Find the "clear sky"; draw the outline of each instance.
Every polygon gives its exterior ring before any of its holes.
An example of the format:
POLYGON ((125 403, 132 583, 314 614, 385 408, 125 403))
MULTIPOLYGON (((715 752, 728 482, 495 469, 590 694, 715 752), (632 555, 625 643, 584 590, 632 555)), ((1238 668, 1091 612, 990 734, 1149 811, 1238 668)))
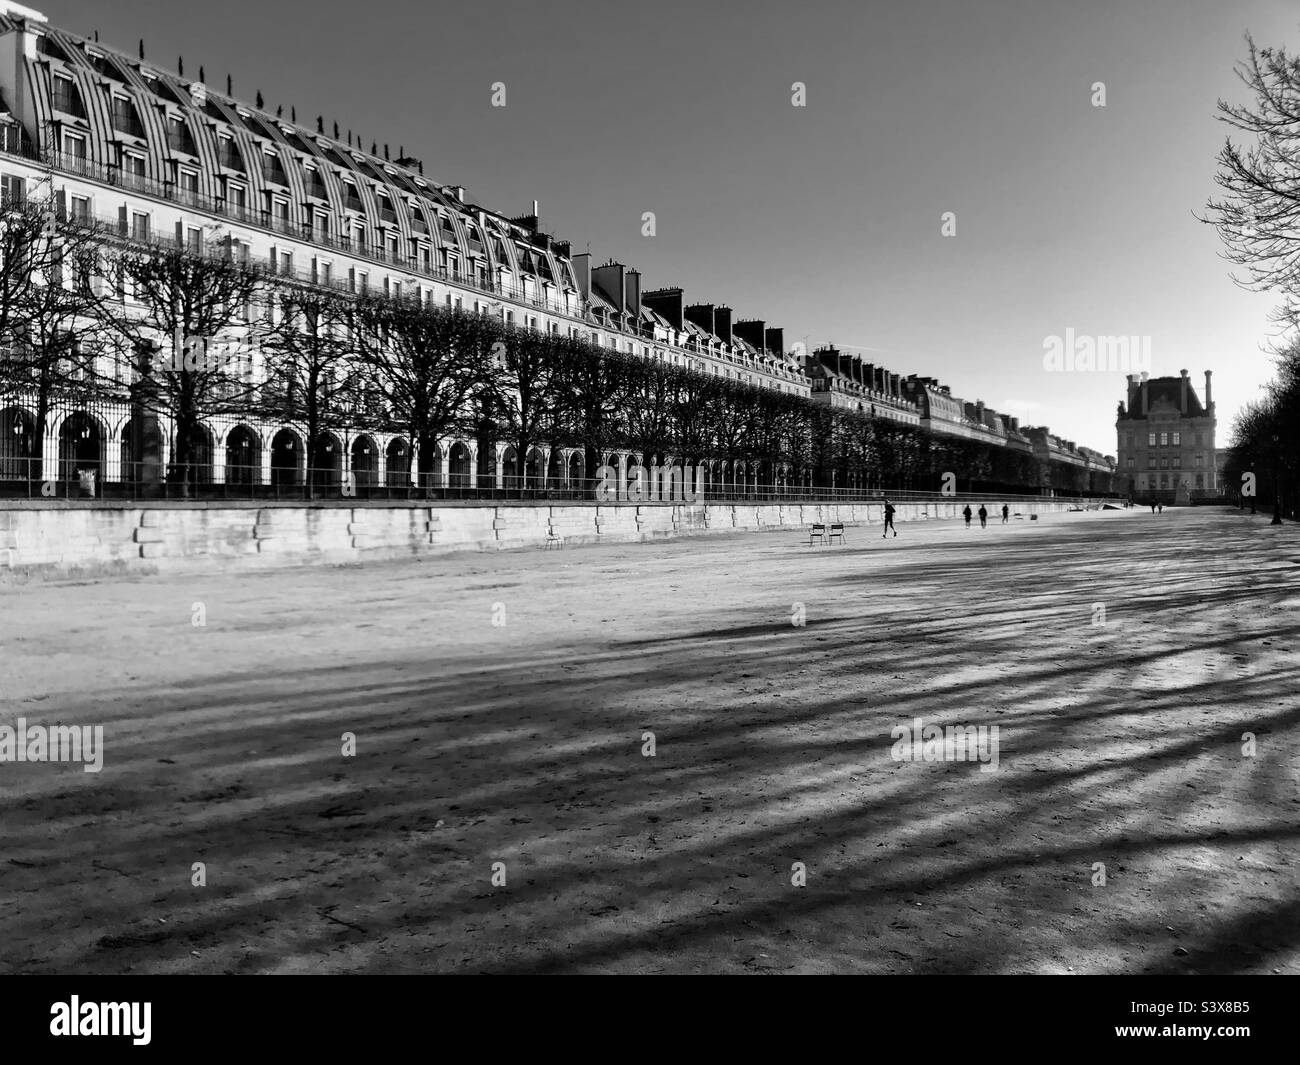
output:
POLYGON ((715 302, 785 329, 786 340, 872 348, 869 358, 898 372, 937 376, 955 391, 1112 455, 1123 374, 1045 372, 1044 339, 1065 334, 1150 336, 1153 375, 1190 371, 1197 391, 1212 368, 1223 444, 1233 414, 1271 374, 1272 297, 1235 288, 1214 230, 1193 218, 1213 192, 1214 158, 1227 129, 1214 119, 1217 98, 1246 99, 1233 73, 1247 30, 1261 43, 1300 49, 1300 6, 1293 0, 834 0, 496 0, 492 3, 310 0, 46 0, 32 3, 56 24, 132 53, 143 35, 148 60, 173 68, 178 54, 220 92, 229 72, 238 98, 296 107, 300 124, 324 120, 425 160, 426 174, 505 214, 523 214, 539 200, 543 228, 603 261, 614 258, 642 271, 644 289, 680 284, 691 302, 715 302), (494 82, 506 83, 506 107, 491 106, 494 82), (793 107, 791 85, 805 83, 807 107, 793 107), (956 214, 956 236, 941 236, 941 215, 956 214), (1106 107, 1092 106, 1093 82, 1105 82, 1106 107), (641 235, 646 211, 656 213, 656 236, 641 235))

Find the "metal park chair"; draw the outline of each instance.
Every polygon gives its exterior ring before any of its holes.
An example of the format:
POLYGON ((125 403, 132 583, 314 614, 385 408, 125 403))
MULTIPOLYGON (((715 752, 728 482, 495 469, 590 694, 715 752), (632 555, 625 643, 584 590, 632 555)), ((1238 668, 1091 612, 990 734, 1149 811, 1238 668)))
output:
POLYGON ((828 543, 833 543, 837 536, 842 544, 845 542, 844 527, 843 523, 831 523, 829 534, 827 540, 828 543))
POLYGON ((811 547, 816 540, 825 543, 826 533, 826 528, 824 523, 814 523, 811 527, 809 545, 811 547))

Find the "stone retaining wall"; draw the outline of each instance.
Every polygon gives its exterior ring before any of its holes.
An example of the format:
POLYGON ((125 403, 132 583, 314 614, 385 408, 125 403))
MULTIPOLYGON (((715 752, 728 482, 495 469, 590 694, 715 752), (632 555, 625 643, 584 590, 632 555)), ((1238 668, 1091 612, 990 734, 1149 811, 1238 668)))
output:
MULTIPOLYGON (((130 504, 19 504, 0 505, 0 575, 136 573, 214 566, 279 566, 338 563, 463 551, 540 547, 559 539, 566 545, 640 540, 743 530, 792 531, 816 523, 842 522, 849 528, 882 524, 882 504, 569 504, 563 505, 389 504, 346 507, 323 504, 130 504)), ((964 503, 897 504, 896 523, 959 519, 964 503)), ((1065 501, 1009 503, 1013 512, 1027 516, 1067 510, 1065 501)), ((989 501, 990 521, 1000 521, 1001 501, 989 501)))

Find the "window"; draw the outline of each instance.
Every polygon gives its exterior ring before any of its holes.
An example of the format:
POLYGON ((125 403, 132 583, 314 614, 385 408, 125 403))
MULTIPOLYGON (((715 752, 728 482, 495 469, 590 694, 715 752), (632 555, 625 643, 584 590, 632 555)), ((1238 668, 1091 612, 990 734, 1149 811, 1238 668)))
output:
POLYGON ((219 162, 222 167, 244 173, 245 167, 242 156, 233 138, 229 136, 218 134, 218 150, 219 162))
POLYGON ((197 255, 201 252, 202 246, 202 231, 200 227, 188 226, 185 232, 185 243, 186 249, 190 254, 197 255))
POLYGON ((113 127, 115 131, 139 138, 144 138, 145 132, 135 108, 131 100, 125 97, 113 95, 111 105, 111 118, 113 127))
POLYGON ((1133 457, 1129 457, 1126 461, 1126 465, 1128 469, 1133 469, 1135 465, 1135 461, 1133 457))
POLYGON ((1172 468, 1181 468, 1181 456, 1174 456, 1172 459, 1172 468))
POLYGON ((244 186, 228 181, 226 185, 226 197, 229 205, 241 210, 247 207, 247 191, 244 186))
POLYGON ((1148 468, 1152 469, 1156 468, 1157 463, 1156 458, 1152 456, 1148 458, 1148 468))
POLYGON ((1163 447, 1168 446, 1168 433, 1160 433, 1160 446, 1163 447))
POLYGON ((1180 446, 1180 440, 1181 434, 1178 432, 1174 432, 1172 435, 1172 443, 1174 447, 1180 446))
POLYGON ((1148 446, 1152 447, 1156 446, 1156 433, 1148 433, 1148 446))
POLYGON ((392 203, 388 195, 382 191, 377 194, 377 200, 379 208, 379 216, 382 223, 391 225, 395 225, 397 221, 397 217, 392 203))
POLYGON ((360 213, 364 213, 364 206, 354 182, 345 178, 344 183, 344 205, 346 209, 355 211, 360 213))
POLYGON ((132 211, 131 216, 131 236, 134 241, 148 241, 150 236, 150 214, 132 211))
POLYGON ((1160 460, 1160 468, 1164 469, 1169 467, 1169 459, 1166 457, 1162 457, 1160 460))
POLYGON ((279 261, 278 268, 280 273, 287 276, 292 274, 293 270, 293 253, 290 251, 281 251, 279 254, 279 261))
POLYGON ((420 246, 418 250, 418 264, 421 271, 427 273, 431 272, 431 249, 426 246, 420 246))
POLYGON ((7 204, 19 204, 25 201, 25 179, 19 176, 5 175, 0 180, 0 202, 7 204))
POLYGON ((184 200, 191 203, 197 200, 199 189, 199 180, 197 171, 180 169, 178 173, 178 184, 184 200))
POLYGON ((172 115, 168 120, 168 144, 170 149, 192 155, 197 155, 195 143, 184 118, 172 115))
POLYGON ((354 247, 361 252, 366 251, 366 228, 364 223, 360 222, 354 222, 352 229, 352 238, 354 247))
POLYGON ((144 156, 133 152, 122 151, 120 161, 121 170, 124 176, 141 179, 145 178, 145 161, 144 156))
POLYGON ((1196 467, 1203 467, 1203 455, 1197 454, 1194 461, 1196 467))
POLYGON ((304 171, 305 191, 307 196, 319 199, 328 199, 326 189, 320 173, 312 166, 304 164, 304 171))
POLYGON ((72 221, 80 223, 87 223, 90 219, 90 202, 89 197, 73 195, 70 199, 69 213, 72 221))
POLYGON ((387 255, 390 261, 396 262, 400 261, 399 254, 399 238, 395 235, 389 235, 386 243, 387 251, 387 255))
POLYGON ((272 217, 276 228, 283 232, 287 232, 290 225, 290 210, 288 200, 276 198, 272 200, 272 217))
POLYGON ((82 119, 86 118, 86 112, 79 92, 72 79, 56 73, 53 80, 53 104, 55 109, 82 119))
POLYGON ((288 185, 287 176, 280 158, 277 152, 264 149, 262 163, 263 177, 268 182, 284 186, 288 185))

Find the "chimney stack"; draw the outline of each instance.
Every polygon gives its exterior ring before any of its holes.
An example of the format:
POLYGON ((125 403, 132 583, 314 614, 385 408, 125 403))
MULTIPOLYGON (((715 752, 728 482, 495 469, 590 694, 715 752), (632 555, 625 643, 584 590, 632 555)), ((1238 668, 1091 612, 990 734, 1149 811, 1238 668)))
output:
POLYGON ((1180 400, 1180 411, 1183 415, 1187 415, 1188 405, 1188 398, 1189 377, 1187 369, 1181 369, 1180 400))
POLYGON ((1149 401, 1149 375, 1145 370, 1141 376, 1140 390, 1141 414, 1144 418, 1148 415, 1149 401))
POLYGON ((1213 405, 1211 387, 1211 379, 1212 371, 1205 370, 1205 407, 1207 413, 1212 413, 1213 405))

